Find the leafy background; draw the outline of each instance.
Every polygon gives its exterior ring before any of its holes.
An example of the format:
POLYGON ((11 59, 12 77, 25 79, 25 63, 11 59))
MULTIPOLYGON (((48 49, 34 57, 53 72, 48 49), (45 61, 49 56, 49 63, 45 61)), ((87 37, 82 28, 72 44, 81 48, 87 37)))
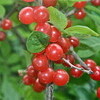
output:
MULTIPOLYGON (((29 54, 26 50, 26 48, 20 40, 16 34, 17 31, 20 35, 22 37, 25 39, 29 36, 32 31, 35 24, 34 23, 30 25, 24 25, 20 23, 17 16, 18 16, 18 12, 22 8, 29 5, 28 3, 24 3, 20 0, 0 0, 0 19, 4 18, 10 11, 13 7, 14 3, 20 3, 22 7, 18 7, 18 11, 16 11, 10 17, 10 18, 13 22, 15 28, 11 30, 7 31, 5 31, 7 35, 7 39, 5 41, 1 42, 0 43, 0 100, 44 100, 44 93, 46 92, 41 93, 37 93, 32 90, 31 87, 23 85, 21 79, 21 77, 19 77, 17 71, 20 69, 25 69, 30 63, 32 55, 29 54)), ((81 78, 77 79, 75 79, 71 77, 70 82, 66 85, 62 87, 55 86, 54 92, 55 100, 98 100, 95 94, 97 87, 99 87, 100 86, 100 82, 97 82, 89 78, 90 77, 86 74, 84 74, 81 78)), ((91 58, 96 61, 97 64, 100 65, 100 37, 96 37, 92 36, 92 37, 81 36, 81 34, 74 34, 76 35, 80 38, 81 42, 81 43, 80 47, 76 48, 76 50, 78 54, 83 60, 89 58, 91 58)), ((85 8, 87 15, 84 19, 80 20, 76 19, 73 15, 70 17, 73 22, 73 26, 76 25, 80 25, 87 26, 96 32, 100 34, 100 6, 98 7, 92 6, 89 2, 88 4, 85 8)), ((64 13, 73 9, 72 5, 73 5, 74 2, 79 1, 85 1, 83 0, 71 0, 73 1, 67 0, 58 0, 58 5, 56 8, 60 10, 64 13)), ((61 22, 56 21, 54 22, 51 18, 51 22, 55 25, 56 25, 61 31, 63 26, 61 22)), ((65 68, 61 65, 55 65, 55 68, 65 68)), ((63 15, 61 15, 62 17, 63 19, 63 15)), ((2 31, 1 27, 0 30, 2 31)), ((34 4, 35 3, 31 4, 34 5, 34 4)))

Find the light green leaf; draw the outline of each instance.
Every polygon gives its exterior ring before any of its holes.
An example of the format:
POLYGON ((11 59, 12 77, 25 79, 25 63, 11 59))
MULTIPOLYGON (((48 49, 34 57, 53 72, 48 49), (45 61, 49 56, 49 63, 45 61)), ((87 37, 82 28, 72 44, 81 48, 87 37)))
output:
POLYGON ((5 12, 6 12, 4 7, 1 5, 0 6, 0 18, 3 18, 5 14, 5 12))
POLYGON ((48 8, 50 15, 50 23, 51 23, 55 26, 60 30, 62 30, 66 27, 67 23, 67 19, 65 15, 61 12, 55 8, 54 7, 50 7, 48 8))
POLYGON ((40 52, 45 49, 49 42, 49 36, 41 32, 36 31, 32 32, 32 33, 29 37, 26 44, 28 51, 32 53, 36 53, 40 52))
POLYGON ((15 0, 0 0, 0 4, 3 5, 8 5, 13 4, 15 0))

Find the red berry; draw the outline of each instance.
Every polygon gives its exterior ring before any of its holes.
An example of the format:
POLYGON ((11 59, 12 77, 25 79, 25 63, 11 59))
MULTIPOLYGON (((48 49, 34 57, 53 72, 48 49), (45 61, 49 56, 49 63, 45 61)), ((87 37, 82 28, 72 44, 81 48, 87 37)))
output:
POLYGON ((24 24, 30 24, 34 22, 34 18, 33 9, 32 7, 26 7, 22 9, 19 13, 19 20, 24 24))
POLYGON ((54 83, 55 84, 59 86, 62 86, 68 83, 69 81, 69 76, 67 72, 61 69, 59 69, 55 72, 53 81, 54 83))
MULTIPOLYGON (((74 56, 69 54, 68 56, 67 54, 64 58, 70 62, 70 63, 74 64, 75 63, 75 59, 74 56)), ((64 62, 63 61, 63 65, 66 65, 64 66, 70 67, 70 65, 64 62)))
MULTIPOLYGON (((70 73, 73 77, 78 78, 82 76, 83 72, 77 69, 73 68, 70 70, 70 73)), ((83 67, 79 64, 74 65, 79 68, 81 68, 83 67)))
POLYGON ((47 56, 49 60, 56 61, 62 58, 63 56, 63 48, 62 50, 61 46, 57 45, 59 44, 54 43, 49 45, 48 46, 46 49, 46 56, 47 56))
POLYGON ((76 2, 74 5, 74 7, 79 9, 84 8, 87 2, 85 1, 78 1, 80 2, 76 2))
POLYGON ((100 0, 92 0, 91 3, 95 6, 100 6, 100 0))
POLYGON ((100 81, 100 66, 95 66, 97 67, 92 68, 93 74, 90 75, 90 76, 93 80, 100 81))
POLYGON ((97 97, 100 98, 100 86, 97 90, 97 97))
POLYGON ((48 84, 52 82, 53 80, 53 78, 54 72, 52 68, 48 68, 46 71, 40 72, 39 71, 38 77, 41 83, 46 84, 48 84))
POLYGON ((50 40, 50 42, 57 42, 59 38, 61 35, 61 33, 56 27, 52 26, 51 27, 50 40))
POLYGON ((72 26, 72 21, 69 19, 68 19, 66 28, 68 28, 72 26))
POLYGON ((0 41, 2 41, 6 39, 6 34, 2 31, 0 31, 0 41))
POLYGON ((34 91, 39 92, 43 92, 41 91, 45 90, 46 86, 40 83, 39 80, 40 79, 37 79, 34 84, 33 87, 34 91))
POLYGON ((86 12, 82 9, 81 9, 76 12, 74 14, 77 19, 82 19, 86 16, 86 12))
POLYGON ((38 23, 44 23, 48 21, 49 19, 49 13, 47 9, 48 8, 46 8, 43 6, 36 6, 38 7, 34 7, 34 12, 33 10, 34 17, 34 21, 38 23))
POLYGON ((93 60, 89 59, 88 58, 85 62, 85 63, 88 67, 92 68, 96 66, 96 64, 93 60))
POLYGON ((57 0, 43 0, 44 7, 45 5, 47 7, 52 6, 56 6, 57 2, 57 0))
POLYGON ((34 67, 34 69, 38 71, 42 71, 47 70, 47 69, 49 65, 47 57, 43 55, 38 55, 40 56, 37 56, 34 58, 32 63, 34 67))
POLYGON ((2 29, 7 30, 11 29, 12 28, 12 24, 11 20, 7 19, 4 19, 1 23, 1 25, 2 29))
POLYGON ((38 53, 32 53, 36 56, 42 55, 45 51, 46 50, 44 50, 38 53))
POLYGON ((23 78, 23 83, 26 85, 30 85, 34 84, 35 80, 36 79, 27 75, 26 74, 23 78))
POLYGON ((22 0, 26 2, 32 2, 36 0, 34 0, 22 0))
POLYGON ((72 46, 76 47, 79 46, 80 42, 78 38, 74 37, 70 37, 69 40, 72 45, 72 46))
POLYGON ((37 31, 43 32, 44 33, 48 35, 51 33, 51 27, 48 23, 44 23, 42 24, 38 24, 35 29, 37 31))
POLYGON ((69 41, 69 39, 61 37, 62 38, 59 38, 57 43, 61 46, 64 52, 65 53, 69 51, 71 45, 69 41))
POLYGON ((38 72, 38 70, 37 72, 31 64, 27 69, 27 74, 31 77, 37 78, 38 72))

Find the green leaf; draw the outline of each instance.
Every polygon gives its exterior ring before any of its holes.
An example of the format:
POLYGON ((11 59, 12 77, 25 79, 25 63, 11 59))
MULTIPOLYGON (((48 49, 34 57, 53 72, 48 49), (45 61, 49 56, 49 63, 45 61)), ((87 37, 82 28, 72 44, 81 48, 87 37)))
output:
MULTIPOLYGON (((9 5, 14 3, 14 0, 0 0, 0 4, 3 5, 9 5)), ((0 10, 1 10, 1 9, 0 8, 0 10)))
POLYGON ((80 35, 82 37, 91 36, 91 35, 95 36, 99 36, 99 34, 98 34, 94 31, 90 29, 90 28, 85 26, 81 26, 77 25, 78 26, 73 26, 69 28, 68 27, 65 31, 64 29, 64 34, 67 35, 65 34, 73 36, 78 35, 80 35))
POLYGON ((32 53, 36 53, 40 52, 45 49, 49 42, 49 38, 48 35, 45 34, 41 32, 36 31, 32 32, 32 33, 29 37, 26 44, 28 51, 32 53))
POLYGON ((4 7, 1 5, 0 6, 0 18, 3 18, 5 14, 5 12, 6 12, 4 7))
POLYGON ((55 26, 60 30, 62 30, 66 27, 67 23, 67 19, 65 15, 61 12, 55 8, 54 7, 50 7, 48 8, 50 15, 50 23, 51 23, 55 26))

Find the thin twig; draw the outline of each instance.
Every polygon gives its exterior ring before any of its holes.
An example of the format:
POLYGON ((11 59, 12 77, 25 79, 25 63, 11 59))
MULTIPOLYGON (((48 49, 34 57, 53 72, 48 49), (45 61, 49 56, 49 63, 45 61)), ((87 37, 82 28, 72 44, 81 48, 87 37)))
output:
POLYGON ((82 71, 88 74, 91 74, 91 71, 90 70, 86 70, 82 68, 77 67, 70 63, 69 60, 64 59, 66 58, 62 58, 64 61, 65 62, 70 65, 70 68, 74 68, 82 71))
POLYGON ((76 11, 76 9, 74 9, 70 11, 65 13, 65 14, 67 17, 73 15, 76 11))
POLYGON ((25 70, 18 70, 19 77, 20 76, 24 76, 22 75, 26 74, 27 71, 25 70))

